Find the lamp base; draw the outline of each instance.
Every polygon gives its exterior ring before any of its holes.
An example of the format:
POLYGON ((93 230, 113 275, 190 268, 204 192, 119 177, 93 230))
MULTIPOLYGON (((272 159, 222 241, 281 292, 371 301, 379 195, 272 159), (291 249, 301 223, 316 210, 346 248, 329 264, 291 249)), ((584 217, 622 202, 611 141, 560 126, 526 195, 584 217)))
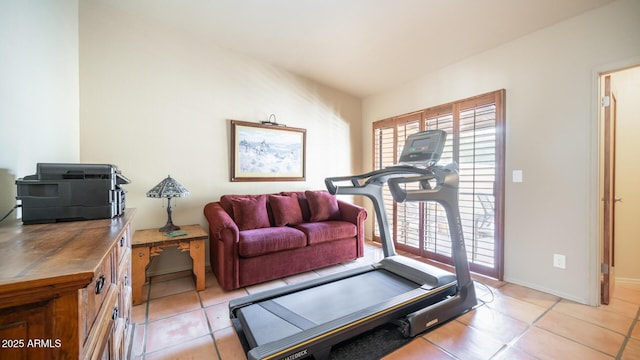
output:
POLYGON ((175 225, 171 223, 167 223, 162 227, 157 230, 164 233, 175 231, 180 229, 180 227, 175 225))
POLYGON ((158 229, 160 232, 164 232, 165 233, 174 231, 180 229, 180 227, 173 224, 172 219, 172 214, 171 197, 168 198, 167 211, 167 220, 166 224, 162 227, 158 229))

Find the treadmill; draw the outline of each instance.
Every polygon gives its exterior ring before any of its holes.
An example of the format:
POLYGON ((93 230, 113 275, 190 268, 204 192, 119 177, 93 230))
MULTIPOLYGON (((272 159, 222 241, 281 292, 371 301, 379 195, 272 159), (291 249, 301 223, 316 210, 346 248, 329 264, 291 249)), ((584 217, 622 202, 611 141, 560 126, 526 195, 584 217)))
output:
POLYGON ((469 271, 458 205, 458 173, 454 166, 436 166, 444 147, 446 132, 439 130, 428 130, 408 136, 400 160, 400 164, 360 175, 326 178, 325 183, 330 193, 364 196, 371 199, 375 210, 384 256, 382 260, 374 264, 247 296, 229 301, 229 311, 232 322, 249 359, 279 359, 290 360, 311 357, 317 360, 328 359, 332 346, 387 323, 395 323, 406 337, 412 337, 468 311, 477 304, 474 285, 469 271), (434 201, 442 205, 447 215, 455 269, 454 273, 397 254, 391 238, 383 201, 383 188, 386 183, 394 200, 398 202, 413 201, 434 201))

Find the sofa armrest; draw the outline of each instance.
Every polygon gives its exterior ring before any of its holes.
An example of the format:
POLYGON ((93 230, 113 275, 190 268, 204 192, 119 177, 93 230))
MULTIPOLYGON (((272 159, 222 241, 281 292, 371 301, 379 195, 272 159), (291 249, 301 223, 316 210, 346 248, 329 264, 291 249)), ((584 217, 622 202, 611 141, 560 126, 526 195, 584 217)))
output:
POLYGON ((235 239, 236 243, 238 240, 238 236, 239 230, 234 220, 223 208, 219 202, 212 202, 205 205, 204 210, 204 214, 209 224, 209 234, 211 238, 221 239, 221 234, 223 230, 227 229, 236 234, 235 239))
POLYGON ((360 257, 364 256, 364 233, 365 221, 367 218, 367 212, 364 208, 347 202, 342 200, 338 200, 338 204, 342 220, 352 223, 357 226, 357 256, 360 257))
POLYGON ((212 269, 216 276, 222 288, 227 289, 237 288, 239 283, 239 253, 238 249, 239 235, 239 230, 234 220, 223 208, 219 202, 212 202, 205 205, 204 210, 204 214, 209 224, 210 252, 210 260, 212 269))

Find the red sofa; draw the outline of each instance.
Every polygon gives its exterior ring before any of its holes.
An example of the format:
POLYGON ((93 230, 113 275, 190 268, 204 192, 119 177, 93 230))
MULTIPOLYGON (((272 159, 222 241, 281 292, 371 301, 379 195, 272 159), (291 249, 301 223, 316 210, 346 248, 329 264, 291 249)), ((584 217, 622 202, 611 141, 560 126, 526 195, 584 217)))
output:
POLYGON ((230 290, 355 259, 364 255, 364 223, 368 214, 363 208, 338 199, 326 191, 307 191, 303 192, 284 192, 276 194, 244 195, 223 195, 218 201, 205 204, 204 214, 209 224, 210 252, 211 267, 223 289, 230 290))

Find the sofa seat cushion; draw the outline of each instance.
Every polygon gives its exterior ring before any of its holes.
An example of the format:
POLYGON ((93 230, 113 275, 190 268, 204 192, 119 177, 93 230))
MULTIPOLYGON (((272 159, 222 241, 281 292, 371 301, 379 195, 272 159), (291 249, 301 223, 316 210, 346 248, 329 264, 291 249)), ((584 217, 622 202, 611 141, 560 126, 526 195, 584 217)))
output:
POLYGON ((253 257, 275 252, 303 247, 307 246, 307 241, 304 233, 296 229, 288 227, 273 227, 269 228, 264 228, 241 231, 239 235, 239 255, 243 257, 253 257))
POLYGON ((320 222, 303 223, 294 226, 295 228, 300 230, 306 235, 309 245, 343 239, 357 236, 357 227, 352 223, 344 221, 324 221, 320 222))

